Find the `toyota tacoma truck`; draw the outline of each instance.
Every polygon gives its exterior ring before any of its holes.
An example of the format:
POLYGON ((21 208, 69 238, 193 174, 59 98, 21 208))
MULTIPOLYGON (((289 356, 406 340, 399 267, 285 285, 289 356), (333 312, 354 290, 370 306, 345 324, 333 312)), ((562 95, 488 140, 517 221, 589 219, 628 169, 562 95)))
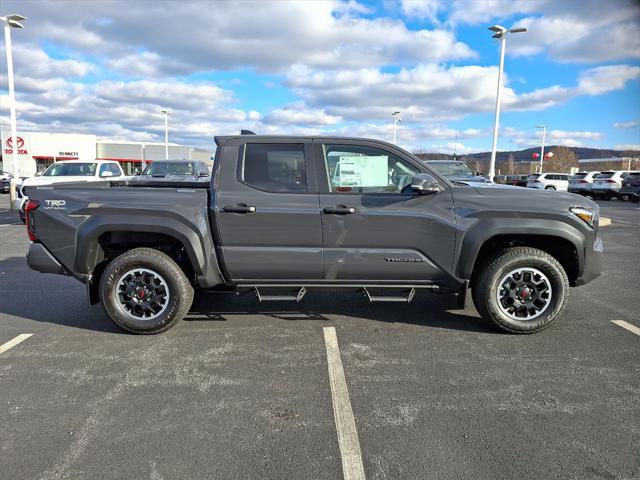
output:
POLYGON ((414 155, 386 142, 354 138, 239 135, 215 137, 217 148, 210 182, 135 182, 27 187, 29 200, 25 208, 30 245, 27 257, 29 266, 37 271, 71 276, 86 284, 90 304, 101 303, 110 318, 125 330, 142 335, 167 331, 188 313, 197 288, 254 293, 260 301, 301 301, 306 294, 333 289, 363 293, 370 302, 410 302, 416 294, 426 291, 455 294, 459 305, 464 306, 469 287, 478 313, 504 331, 529 334, 547 328, 562 314, 571 288, 591 281, 601 273, 602 243, 598 233, 598 205, 574 194, 501 186, 476 188, 452 183, 414 155))

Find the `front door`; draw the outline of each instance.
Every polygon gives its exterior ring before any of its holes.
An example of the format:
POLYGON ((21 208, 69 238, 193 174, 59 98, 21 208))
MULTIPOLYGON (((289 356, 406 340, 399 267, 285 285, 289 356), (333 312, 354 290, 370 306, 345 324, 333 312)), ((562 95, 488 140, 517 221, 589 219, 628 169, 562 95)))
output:
POLYGON ((214 205, 220 256, 227 273, 233 281, 254 281, 285 280, 289 282, 300 280, 318 280, 322 278, 322 236, 316 179, 313 165, 312 144, 303 142, 299 139, 290 141, 262 141, 255 143, 241 141, 241 145, 225 145, 218 166, 218 181, 213 190, 212 201, 214 205))
POLYGON ((442 181, 443 190, 437 194, 421 195, 412 192, 410 185, 414 174, 428 171, 420 163, 400 150, 360 141, 324 142, 318 140, 314 147, 316 160, 323 233, 324 258, 323 279, 330 280, 361 282, 434 283, 447 277, 446 271, 450 271, 455 247, 455 221, 452 195, 448 186, 442 181))

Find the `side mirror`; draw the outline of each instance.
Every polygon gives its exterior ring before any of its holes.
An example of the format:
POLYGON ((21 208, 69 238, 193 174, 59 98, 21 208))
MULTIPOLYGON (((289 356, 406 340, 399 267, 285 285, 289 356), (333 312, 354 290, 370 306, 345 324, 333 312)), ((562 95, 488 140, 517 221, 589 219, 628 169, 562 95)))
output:
POLYGON ((440 186, 436 179, 430 174, 421 173, 414 176, 411 185, 412 191, 416 192, 423 195, 430 194, 434 194, 440 192, 441 190, 440 186))
POLYGON ((483 176, 483 173, 480 171, 476 171, 475 174, 475 176, 483 176))
POLYGON ((104 178, 111 177, 114 175, 113 172, 109 171, 105 171, 100 174, 100 177, 104 178))
POLYGON ((133 175, 139 175, 141 174, 141 170, 140 169, 136 169, 133 171, 133 175))
POLYGON ((36 172, 35 176, 38 177, 43 175, 43 172, 41 171, 37 172, 36 172))
POLYGON ((197 176, 200 177, 206 177, 210 175, 208 170, 201 170, 197 172, 197 176))

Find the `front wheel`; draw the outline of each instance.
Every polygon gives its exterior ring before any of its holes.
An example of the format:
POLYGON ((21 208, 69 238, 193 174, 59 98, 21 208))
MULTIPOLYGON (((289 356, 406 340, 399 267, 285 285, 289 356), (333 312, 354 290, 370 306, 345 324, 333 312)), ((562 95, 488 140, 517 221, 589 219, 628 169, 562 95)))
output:
POLYGON ((162 332, 172 327, 188 313, 193 300, 194 290, 181 268, 166 254, 150 248, 136 248, 123 253, 110 262, 101 276, 99 290, 101 302, 107 313, 115 323, 123 329, 136 334, 153 334, 162 332))
POLYGON ((546 189, 545 190, 555 191, 557 189, 553 186, 548 186, 544 188, 546 189))
POLYGON ((555 258, 543 251, 529 247, 511 247, 499 252, 482 266, 474 279, 472 287, 472 297, 476 308, 483 318, 490 320, 501 329, 513 333, 536 333, 550 326, 560 314, 566 305, 569 283, 567 276, 562 266, 555 258))

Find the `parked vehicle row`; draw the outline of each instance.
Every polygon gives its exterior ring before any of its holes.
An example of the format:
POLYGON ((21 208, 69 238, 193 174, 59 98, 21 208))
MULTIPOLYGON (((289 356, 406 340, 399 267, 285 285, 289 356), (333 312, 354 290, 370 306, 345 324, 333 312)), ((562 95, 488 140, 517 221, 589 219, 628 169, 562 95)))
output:
POLYGON ((514 175, 497 177, 496 182, 509 185, 522 186, 550 191, 564 191, 603 200, 608 200, 615 198, 637 202, 640 201, 640 171, 613 170, 609 171, 578 172, 573 175, 552 172, 527 175, 514 175))

